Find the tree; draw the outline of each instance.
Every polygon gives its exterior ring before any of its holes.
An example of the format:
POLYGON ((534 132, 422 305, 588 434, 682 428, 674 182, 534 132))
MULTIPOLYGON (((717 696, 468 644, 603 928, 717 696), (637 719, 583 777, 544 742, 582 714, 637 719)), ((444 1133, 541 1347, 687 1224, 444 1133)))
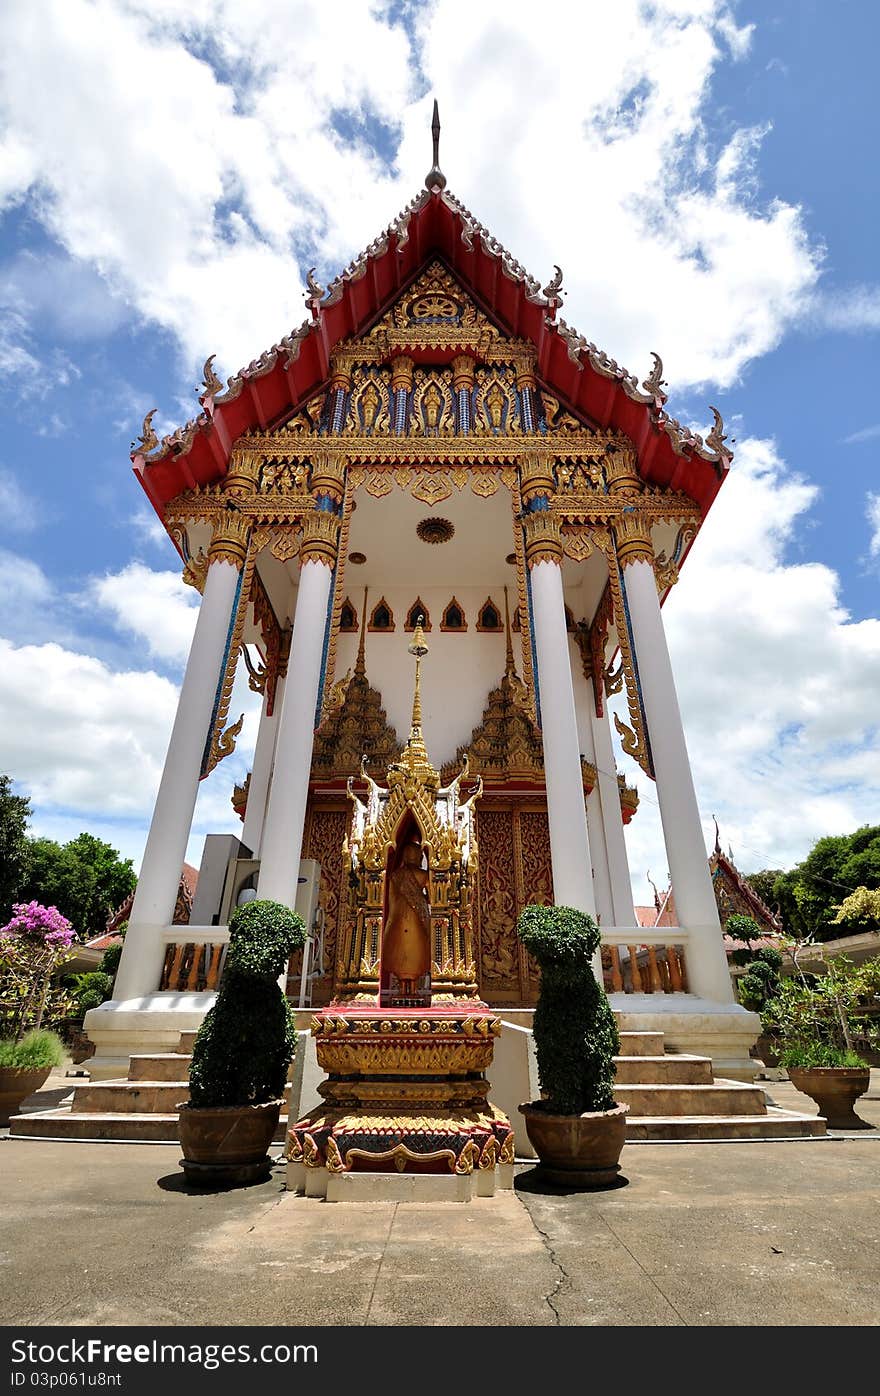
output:
POLYGON ((863 930, 872 930, 880 926, 880 889, 870 889, 862 885, 842 901, 831 924, 840 925, 863 930))
POLYGON ((785 874, 782 869, 763 869, 746 876, 744 880, 761 899, 771 911, 775 909, 775 898, 774 889, 777 879, 785 874))
POLYGON ((834 925, 834 917, 841 900, 861 886, 873 890, 880 888, 880 826, 864 826, 850 835, 826 836, 818 841, 803 862, 777 878, 773 888, 773 896, 779 906, 785 930, 798 940, 809 939, 826 940, 839 934, 834 925))
POLYGON ((8 920, 13 903, 19 901, 25 880, 27 855, 27 826, 31 811, 30 802, 26 796, 15 795, 12 790, 12 781, 8 775, 0 775, 0 921, 8 920))
POLYGON ((40 838, 29 840, 28 857, 29 867, 24 896, 57 907, 73 924, 84 940, 101 933, 109 916, 125 899, 134 888, 136 880, 131 861, 121 859, 117 851, 108 844, 86 832, 62 846, 52 839, 40 838))

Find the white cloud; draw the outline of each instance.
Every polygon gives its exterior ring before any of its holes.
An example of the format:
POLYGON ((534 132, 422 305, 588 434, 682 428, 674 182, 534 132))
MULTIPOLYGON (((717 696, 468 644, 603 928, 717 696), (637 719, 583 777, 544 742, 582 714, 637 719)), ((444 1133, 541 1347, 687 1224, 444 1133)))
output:
POLYGON ((143 812, 156 787, 177 701, 174 683, 152 672, 114 672, 92 656, 74 653, 56 644, 16 646, 0 639, 0 767, 23 785, 37 804, 123 815, 143 812))
MULTIPOLYGON (((0 770, 10 775, 34 802, 33 832, 63 839, 73 837, 86 826, 139 863, 177 706, 177 685, 152 670, 114 670, 94 657, 53 644, 16 646, 0 638, 0 770)), ((249 709, 236 751, 200 785, 189 855, 198 863, 203 833, 216 830, 241 831, 228 799, 232 783, 242 778, 251 760, 256 731, 256 712, 244 678, 238 678, 231 705, 235 717, 244 708, 249 709)))
POLYGON ((880 422, 855 431, 843 439, 842 444, 859 444, 880 437, 880 422))
POLYGON ((871 493, 867 494, 867 518, 872 531, 869 547, 871 558, 880 557, 880 494, 871 493))
MULTIPOLYGON (((741 439, 735 465, 711 511, 663 611, 707 843, 711 847, 711 814, 719 816, 725 846, 730 843, 744 872, 762 866, 791 866, 824 834, 850 831, 866 822, 880 822, 880 711, 880 619, 852 621, 841 604, 837 573, 821 563, 789 561, 787 548, 795 543, 819 492, 785 467, 772 440, 741 439)), ((666 869, 656 810, 656 788, 638 772, 636 782, 646 802, 628 830, 632 871, 639 898, 645 896, 644 868, 666 869)))
POLYGON ((147 506, 143 506, 128 518, 128 526, 133 529, 143 542, 167 552, 172 546, 165 528, 154 511, 147 506))
POLYGON ((0 596, 3 600, 2 622, 5 635, 22 639, 40 637, 47 633, 47 627, 51 622, 51 610, 55 597, 53 586, 41 567, 33 561, 7 549, 0 548, 0 596))
POLYGON ((91 596, 109 615, 117 628, 145 642, 147 655, 176 666, 182 666, 186 662, 198 613, 199 596, 192 588, 184 585, 178 572, 153 570, 137 560, 129 564, 119 572, 92 579, 89 590, 91 596))
POLYGON ((32 531, 41 520, 42 512, 40 504, 35 498, 22 488, 15 474, 6 467, 0 466, 0 523, 6 530, 24 533, 32 531))
POLYGON ((723 0, 665 0, 649 8, 630 0, 612 6, 548 0, 541 12, 545 43, 535 43, 534 6, 497 0, 466 9, 451 1, 411 9, 416 53, 390 5, 347 7, 343 24, 331 5, 219 0, 208 11, 196 0, 46 0, 41 4, 7 7, 0 19, 5 114, 16 141, 5 184, 9 200, 38 188, 36 211, 69 254, 96 269, 102 286, 178 336, 189 372, 213 349, 222 373, 233 372, 304 317, 300 268, 318 260, 332 274, 377 233, 419 186, 428 165, 430 96, 416 95, 421 76, 441 100, 444 125, 441 160, 452 187, 538 276, 559 261, 566 271, 566 318, 632 368, 648 370, 650 349, 662 351, 672 384, 732 383, 748 360, 774 346, 815 285, 819 253, 808 244, 799 208, 778 201, 760 202, 753 184, 759 131, 736 131, 721 152, 708 143, 702 118, 721 64, 743 58, 752 35, 723 0), (398 162, 390 168, 370 142, 379 122, 398 162), (538 96, 523 113, 522 92, 538 96))
POLYGON ((880 286, 861 285, 833 291, 824 291, 809 303, 810 315, 824 328, 844 332, 857 333, 880 330, 880 286))

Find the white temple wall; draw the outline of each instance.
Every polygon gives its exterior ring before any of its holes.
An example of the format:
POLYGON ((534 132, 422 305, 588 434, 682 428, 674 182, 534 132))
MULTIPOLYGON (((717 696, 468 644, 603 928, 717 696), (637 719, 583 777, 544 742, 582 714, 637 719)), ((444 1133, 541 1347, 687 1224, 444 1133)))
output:
MULTIPOLYGON (((437 767, 453 758, 458 747, 469 740, 473 730, 481 722, 489 691, 501 681, 505 666, 506 643, 504 633, 477 632, 477 615, 487 598, 487 588, 455 588, 453 584, 443 588, 369 590, 368 612, 384 597, 394 616, 394 632, 367 632, 365 647, 366 671, 370 684, 380 692, 386 713, 402 742, 410 731, 415 663, 407 648, 413 636, 403 628, 407 613, 418 595, 429 612, 432 628, 426 638, 430 650, 422 665, 423 730, 430 758, 437 767), (441 617, 453 594, 466 615, 468 630, 463 632, 441 632, 441 617)), ((355 662, 360 633, 338 635, 335 679, 341 679, 355 662)), ((345 589, 360 618, 364 592, 354 584, 345 589)), ((503 621, 504 609, 503 587, 488 592, 503 621)), ((522 672, 520 634, 513 634, 514 654, 518 672, 522 672)), ((510 586, 508 593, 512 612, 515 605, 515 594, 510 586)))

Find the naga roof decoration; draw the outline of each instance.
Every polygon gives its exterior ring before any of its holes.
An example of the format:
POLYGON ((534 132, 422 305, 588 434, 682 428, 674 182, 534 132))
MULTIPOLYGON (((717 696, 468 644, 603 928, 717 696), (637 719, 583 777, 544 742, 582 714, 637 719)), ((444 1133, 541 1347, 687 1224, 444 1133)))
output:
POLYGON ((539 380, 568 408, 602 429, 623 431, 636 445, 640 475, 648 484, 687 492, 706 514, 732 459, 716 408, 713 428, 704 440, 668 416, 660 356, 643 382, 558 317, 562 279, 559 267, 544 288, 436 177, 430 188, 422 189, 390 225, 323 290, 310 274, 307 301, 311 316, 222 385, 208 358, 199 397, 202 412, 159 442, 147 416, 140 441, 131 450, 135 471, 160 518, 165 505, 181 492, 218 481, 225 474, 233 445, 244 432, 273 430, 301 408, 328 381, 331 357, 341 342, 365 335, 377 324, 432 259, 440 258, 502 334, 533 343, 539 380))

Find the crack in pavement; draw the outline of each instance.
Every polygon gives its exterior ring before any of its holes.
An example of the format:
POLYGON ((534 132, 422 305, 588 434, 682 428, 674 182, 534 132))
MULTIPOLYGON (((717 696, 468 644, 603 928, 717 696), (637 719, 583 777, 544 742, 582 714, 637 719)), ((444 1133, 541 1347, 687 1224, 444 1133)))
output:
POLYGON ((617 1242, 626 1252, 656 1290, 663 1300, 674 1312, 683 1326, 690 1326, 689 1322, 681 1313, 653 1276, 640 1261, 623 1239, 615 1230, 603 1212, 597 1210, 596 1214, 617 1242))
POLYGON ((539 1236, 552 1264, 559 1272, 559 1276, 552 1290, 543 1297, 554 1316, 556 1326, 562 1326, 562 1320, 555 1301, 565 1285, 570 1283, 570 1277, 556 1254, 548 1233, 541 1228, 531 1210, 526 1204, 519 1199, 539 1236))
POLYGON ((394 1203, 389 1225, 372 1286, 365 1316, 363 1322, 365 1327, 369 1323, 372 1307, 383 1263, 389 1242, 391 1233, 400 1203, 394 1203))

